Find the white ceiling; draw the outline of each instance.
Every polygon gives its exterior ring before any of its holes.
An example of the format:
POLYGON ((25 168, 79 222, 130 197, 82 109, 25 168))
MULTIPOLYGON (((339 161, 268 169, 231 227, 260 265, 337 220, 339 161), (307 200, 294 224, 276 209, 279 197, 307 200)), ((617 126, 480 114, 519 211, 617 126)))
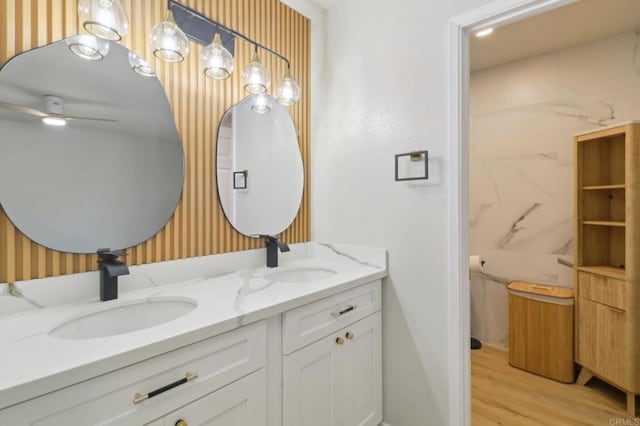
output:
POLYGON ((332 6, 338 3, 341 0, 312 0, 310 1, 323 9, 328 9, 332 6))
POLYGON ((640 0, 580 0, 573 4, 544 13, 528 19, 497 28, 491 35, 484 38, 472 37, 470 46, 471 62, 471 71, 477 71, 520 59, 573 46, 628 31, 640 30, 640 0))

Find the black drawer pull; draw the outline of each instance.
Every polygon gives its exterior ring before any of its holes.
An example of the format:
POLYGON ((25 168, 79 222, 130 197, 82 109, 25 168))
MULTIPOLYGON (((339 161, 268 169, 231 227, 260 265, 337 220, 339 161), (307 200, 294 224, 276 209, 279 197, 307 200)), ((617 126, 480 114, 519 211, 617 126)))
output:
POLYGON ((337 312, 333 312, 331 315, 335 318, 339 317, 347 313, 356 309, 358 307, 354 305, 349 305, 348 307, 343 310, 337 312))
POLYGON ((133 400, 134 404, 138 404, 146 400, 154 397, 165 392, 190 381, 198 377, 198 373, 193 373, 187 372, 184 378, 181 379, 162 387, 145 394, 136 393, 133 400))

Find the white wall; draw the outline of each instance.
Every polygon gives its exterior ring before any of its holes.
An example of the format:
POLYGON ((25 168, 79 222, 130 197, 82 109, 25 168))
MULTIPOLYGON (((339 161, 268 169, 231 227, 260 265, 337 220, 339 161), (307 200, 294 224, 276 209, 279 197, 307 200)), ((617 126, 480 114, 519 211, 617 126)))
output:
POLYGON ((484 0, 459 0, 443 2, 416 0, 345 0, 329 8, 326 15, 325 61, 322 66, 324 74, 319 87, 313 87, 313 93, 323 92, 323 108, 314 112, 312 138, 312 227, 315 240, 385 247, 389 252, 389 277, 383 284, 384 398, 385 422, 397 426, 443 425, 448 423, 448 386, 447 285, 448 216, 447 211, 447 115, 448 19, 488 2, 484 0), (431 180, 411 183, 394 183, 394 154, 417 149, 429 149, 431 180))
MULTIPOLYGON (((571 269, 558 263, 558 258, 573 259, 573 134, 628 120, 640 119, 640 59, 638 55, 639 35, 629 32, 571 48, 514 62, 472 74, 470 98, 471 126, 470 178, 471 252, 481 254, 487 262, 485 269, 491 274, 511 280, 524 280, 572 287, 571 269)), ((508 298, 505 286, 491 279, 471 276, 471 333, 486 343, 506 347, 508 343, 508 298)))
MULTIPOLYGON (((287 5, 309 19, 311 22, 311 77, 311 143, 313 146, 314 141, 314 137, 318 129, 319 117, 323 110, 324 106, 324 91, 325 45, 325 11, 319 7, 311 0, 281 0, 281 2, 287 5)), ((311 202, 313 205, 314 200, 312 195, 311 202)), ((312 164, 314 160, 312 156, 311 160, 312 164)), ((313 182, 313 175, 311 179, 313 182)))

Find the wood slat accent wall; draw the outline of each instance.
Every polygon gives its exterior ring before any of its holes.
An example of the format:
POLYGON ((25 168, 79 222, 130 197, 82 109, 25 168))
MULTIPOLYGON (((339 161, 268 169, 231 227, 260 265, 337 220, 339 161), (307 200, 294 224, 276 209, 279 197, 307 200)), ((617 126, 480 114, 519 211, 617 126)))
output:
MULTIPOLYGON (((181 64, 168 64, 154 58, 148 44, 148 35, 154 24, 162 20, 166 11, 166 2, 162 0, 121 0, 130 16, 130 30, 121 43, 145 58, 154 66, 172 106, 177 127, 183 142, 187 166, 186 170, 183 197, 171 221, 153 239, 128 250, 128 264, 140 264, 263 247, 261 242, 238 234, 226 221, 216 194, 215 147, 218 122, 225 111, 245 96, 240 84, 241 69, 250 59, 253 46, 241 40, 236 41, 236 69, 231 78, 221 82, 208 79, 199 70, 199 57, 202 47, 192 43, 189 57, 181 64)), ((305 189, 301 209, 295 222, 283 235, 283 240, 290 243, 308 241, 310 237, 309 197, 310 115, 310 21, 277 0, 184 0, 183 3, 273 49, 290 59, 294 78, 301 84, 302 100, 290 110, 299 134, 299 142, 305 169, 305 189)), ((77 34, 79 29, 75 0, 0 0, 0 60, 2 64, 16 54, 77 34)), ((96 255, 75 255, 49 250, 34 243, 16 229, 0 209, 0 283, 96 270, 96 255)), ((285 73, 285 63, 263 51, 261 58, 271 72, 273 87, 285 73)))

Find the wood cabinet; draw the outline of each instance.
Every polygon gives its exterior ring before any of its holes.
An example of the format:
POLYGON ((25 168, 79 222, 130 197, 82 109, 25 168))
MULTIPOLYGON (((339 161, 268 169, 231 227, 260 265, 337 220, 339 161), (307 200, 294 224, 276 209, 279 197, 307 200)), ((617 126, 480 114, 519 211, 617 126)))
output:
POLYGON ((333 333, 291 354, 284 357, 284 426, 377 426, 382 420, 381 334, 381 316, 378 312, 333 333))
POLYGON ((583 367, 578 382, 585 383, 594 375, 627 392, 627 408, 630 415, 635 415, 635 395, 640 394, 640 268, 640 123, 633 122, 578 135, 574 138, 575 148, 575 181, 576 185, 575 226, 576 344, 576 362, 583 367))

